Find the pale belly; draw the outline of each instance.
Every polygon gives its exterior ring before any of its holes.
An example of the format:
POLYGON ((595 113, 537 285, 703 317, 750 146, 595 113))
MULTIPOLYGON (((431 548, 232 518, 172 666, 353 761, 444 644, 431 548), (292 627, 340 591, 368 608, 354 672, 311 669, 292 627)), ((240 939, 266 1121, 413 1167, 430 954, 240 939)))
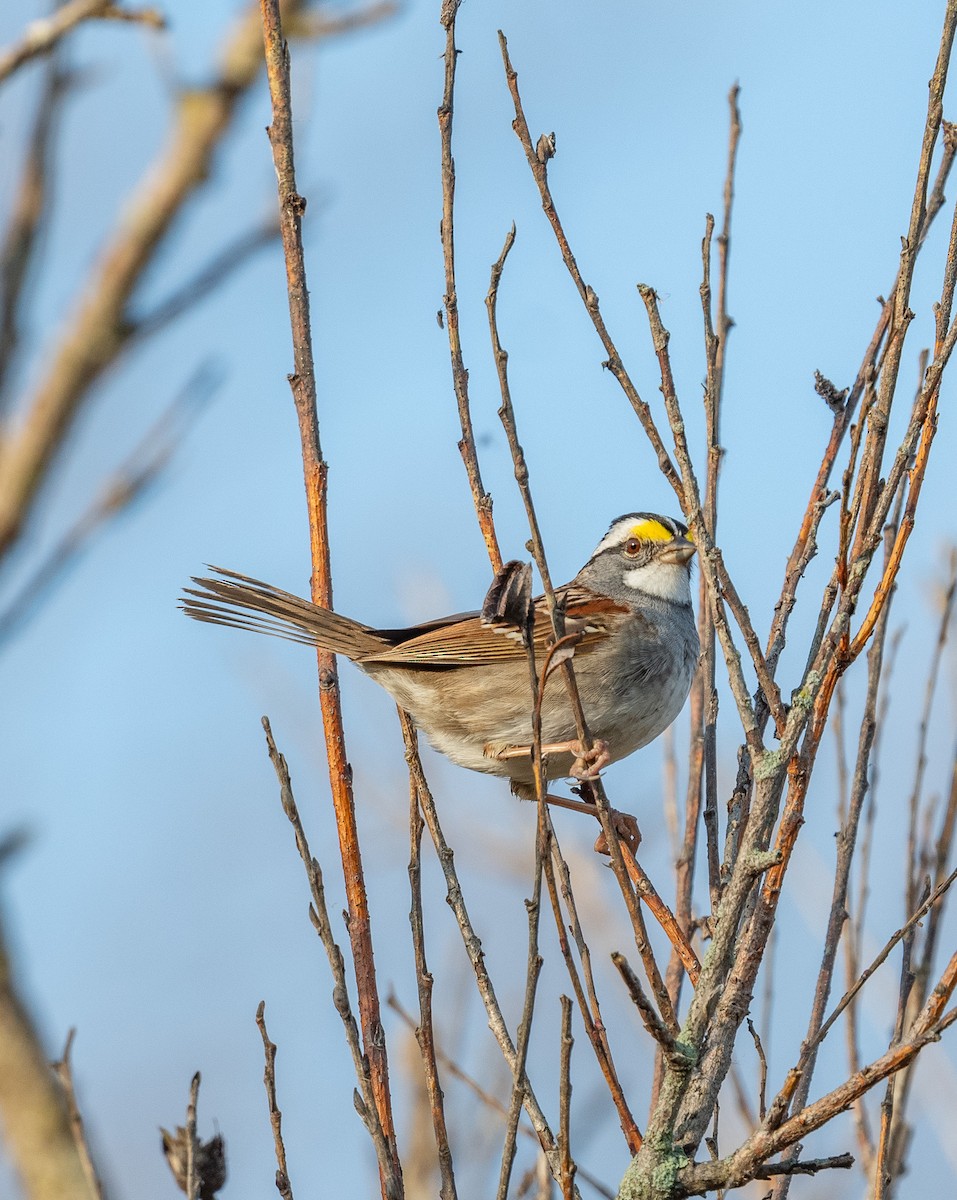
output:
MULTIPOLYGON (((529 746, 532 740, 531 695, 526 666, 518 661, 481 667, 481 682, 472 683, 476 668, 440 669, 435 678, 410 670, 377 669, 373 676, 413 718, 435 749, 465 768, 502 777, 527 788, 534 782, 530 756, 498 758, 495 753, 508 746, 529 746)), ((686 700, 697 659, 697 640, 691 625, 691 636, 681 639, 673 654, 659 649, 652 672, 628 674, 627 663, 607 661, 607 656, 582 655, 573 662, 589 732, 608 745, 611 761, 618 761, 655 739, 676 718, 686 700)), ((549 677, 542 705, 542 744, 569 742, 577 737, 576 725, 560 669, 549 677)), ((545 765, 548 780, 568 777, 575 755, 566 752, 549 755, 545 765)))

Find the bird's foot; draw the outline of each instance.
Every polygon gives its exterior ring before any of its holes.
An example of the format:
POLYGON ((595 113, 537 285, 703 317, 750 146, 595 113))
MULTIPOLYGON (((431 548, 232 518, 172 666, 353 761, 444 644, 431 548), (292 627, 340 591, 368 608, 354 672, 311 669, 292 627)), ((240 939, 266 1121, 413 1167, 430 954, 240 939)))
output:
MULTIPOLYGON (((614 831, 618 838, 628 846, 634 856, 641 841, 641 833, 636 818, 631 814, 611 808, 609 815, 614 831)), ((594 849, 597 854, 611 855, 604 830, 602 830, 595 842, 594 849)))
MULTIPOLYGON (((641 839, 641 834, 636 818, 631 814, 611 808, 609 814, 613 829, 618 838, 628 846, 633 855, 637 852, 641 839)), ((547 793, 544 800, 550 805, 586 814, 599 819, 598 810, 594 802, 586 800, 576 800, 547 793)), ((607 855, 610 853, 603 829, 594 845, 595 852, 607 855)), ((524 798, 534 799, 534 793, 521 790, 513 785, 513 790, 524 798)))
POLYGON ((608 766, 612 760, 609 745, 602 739, 594 739, 592 746, 587 749, 583 747, 580 741, 572 741, 564 744, 562 748, 576 755, 570 770, 572 777, 582 781, 599 779, 601 770, 608 766))

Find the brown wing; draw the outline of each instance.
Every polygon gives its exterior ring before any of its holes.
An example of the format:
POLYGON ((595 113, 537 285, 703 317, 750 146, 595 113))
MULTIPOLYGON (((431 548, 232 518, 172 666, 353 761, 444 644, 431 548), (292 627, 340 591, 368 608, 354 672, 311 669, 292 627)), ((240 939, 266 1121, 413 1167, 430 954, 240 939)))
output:
MULTIPOLYGON (((453 622, 431 623, 422 632, 408 631, 412 635, 385 651, 374 651, 360 660, 364 664, 378 664, 390 666, 492 664, 524 658, 526 654, 518 628, 485 624, 478 613, 468 614, 453 622)), ((584 634, 575 654, 586 653, 607 634, 610 624, 630 612, 628 608, 600 595, 570 585, 557 593, 564 600, 566 633, 579 632, 584 634)), ((535 600, 534 642, 537 656, 540 660, 554 635, 543 596, 535 600)))

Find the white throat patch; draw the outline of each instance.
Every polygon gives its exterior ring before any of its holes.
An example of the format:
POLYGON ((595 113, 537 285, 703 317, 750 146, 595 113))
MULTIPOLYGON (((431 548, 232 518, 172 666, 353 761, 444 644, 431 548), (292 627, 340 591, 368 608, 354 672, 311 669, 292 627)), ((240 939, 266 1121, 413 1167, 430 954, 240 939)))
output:
POLYGON ((690 573, 685 566, 652 561, 642 566, 638 566, 625 572, 622 578, 625 584, 633 589, 676 603, 691 604, 690 581, 690 573))

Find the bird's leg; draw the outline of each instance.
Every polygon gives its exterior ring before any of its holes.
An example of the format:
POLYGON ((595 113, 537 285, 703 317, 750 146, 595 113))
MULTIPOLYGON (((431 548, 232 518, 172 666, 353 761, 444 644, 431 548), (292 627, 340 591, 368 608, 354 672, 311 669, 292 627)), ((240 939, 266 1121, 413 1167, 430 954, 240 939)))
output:
MULTIPOLYGON (((641 833, 636 819, 632 814, 610 807, 608 814, 613 828, 619 839, 629 847, 633 855, 637 852, 641 839, 641 833)), ((584 797, 584 802, 579 802, 586 811, 590 811, 598 818, 597 806, 587 781, 585 781, 581 789, 572 789, 584 797)), ((602 830, 595 842, 594 852, 609 855, 610 853, 604 831, 602 830)))
MULTIPOLYGON (((598 778, 601 770, 611 762, 610 750, 607 743, 601 739, 595 739, 592 747, 586 750, 578 739, 568 741, 544 744, 541 748, 542 757, 552 754, 570 753, 576 757, 570 769, 570 773, 573 778, 585 781, 598 778)), ((484 756, 497 759, 524 758, 531 758, 532 748, 527 745, 496 745, 490 744, 484 747, 484 756)))
MULTIPOLYGON (((584 799, 574 800, 566 796, 553 796, 552 792, 547 792, 543 801, 560 809, 569 809, 573 812, 580 812, 599 820, 597 806, 587 781, 581 787, 573 789, 584 799)), ((630 848, 632 854, 637 853, 642 837, 642 831, 638 827, 638 823, 630 812, 622 812, 618 809, 608 809, 608 815, 612 821, 612 827, 621 840, 630 848)), ((535 788, 528 784, 521 784, 513 779, 512 790, 520 800, 535 800, 535 788)), ((595 854, 608 854, 608 843, 602 830, 595 843, 595 854)), ((518 751, 521 746, 507 746, 509 751, 518 751)), ((514 752, 506 757, 517 758, 518 754, 514 752)))
MULTIPOLYGON (((609 809, 609 816, 617 836, 628 845, 633 855, 637 850, 642 837, 635 816, 615 809, 609 809)), ((581 812, 599 819, 597 807, 593 801, 577 801, 548 793, 544 800, 551 805, 568 809, 572 811, 581 812)), ((607 855, 610 853, 603 829, 596 840, 594 847, 595 852, 607 855)))

